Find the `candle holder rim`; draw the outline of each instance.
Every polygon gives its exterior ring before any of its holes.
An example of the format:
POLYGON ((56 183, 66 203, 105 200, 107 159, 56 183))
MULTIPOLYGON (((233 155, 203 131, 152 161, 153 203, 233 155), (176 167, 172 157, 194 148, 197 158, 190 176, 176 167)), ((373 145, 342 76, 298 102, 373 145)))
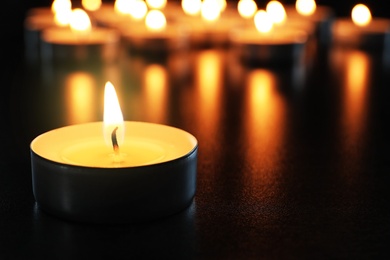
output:
POLYGON ((145 124, 153 125, 158 126, 162 126, 185 132, 189 136, 193 139, 194 145, 192 149, 183 155, 167 161, 148 164, 135 166, 115 167, 98 167, 79 165, 67 163, 60 162, 46 158, 37 153, 33 148, 33 146, 37 139, 38 139, 46 133, 60 129, 66 128, 79 125, 88 125, 104 123, 101 121, 94 121, 96 122, 83 123, 74 125, 70 125, 57 128, 50 130, 39 135, 34 138, 30 143, 30 152, 36 156, 43 160, 63 167, 88 169, 103 171, 107 170, 108 171, 114 169, 126 170, 133 169, 143 169, 147 168, 164 166, 166 164, 176 163, 177 161, 184 160, 190 157, 197 152, 199 144, 196 137, 190 133, 182 129, 172 126, 159 124, 155 123, 140 121, 123 121, 125 122, 145 124))

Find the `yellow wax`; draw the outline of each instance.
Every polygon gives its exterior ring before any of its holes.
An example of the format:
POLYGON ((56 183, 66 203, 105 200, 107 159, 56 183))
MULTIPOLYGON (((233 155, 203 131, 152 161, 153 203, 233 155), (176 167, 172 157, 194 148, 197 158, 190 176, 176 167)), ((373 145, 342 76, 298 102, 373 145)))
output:
POLYGON ((87 167, 109 168, 130 167, 149 165, 170 161, 185 156, 193 150, 197 145, 196 139, 190 134, 180 129, 163 125, 147 123, 126 121, 124 142, 119 145, 119 155, 115 155, 113 150, 112 145, 106 143, 103 136, 103 123, 99 122, 75 125, 59 128, 45 133, 37 137, 32 141, 31 146, 32 150, 40 156, 49 160, 63 164, 87 167))
POLYGON ((70 164, 81 165, 91 167, 122 167, 141 166, 160 162, 167 160, 174 159, 173 155, 175 152, 175 147, 162 141, 151 139, 145 139, 137 138, 134 140, 127 140, 119 147, 119 155, 115 154, 112 147, 108 146, 101 138, 93 138, 93 139, 69 146, 62 151, 60 151, 61 157, 64 161, 70 164))

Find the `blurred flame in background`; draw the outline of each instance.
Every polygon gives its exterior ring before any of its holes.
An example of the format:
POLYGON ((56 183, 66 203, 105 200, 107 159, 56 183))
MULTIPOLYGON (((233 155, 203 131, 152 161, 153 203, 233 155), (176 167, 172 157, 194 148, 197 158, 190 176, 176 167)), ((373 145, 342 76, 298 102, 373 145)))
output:
POLYGON ((372 18, 371 13, 368 7, 362 4, 358 4, 354 6, 351 12, 351 16, 353 23, 359 26, 366 26, 371 22, 372 18))
POLYGON ((309 16, 315 13, 316 9, 316 2, 313 0, 297 0, 295 5, 298 13, 304 16, 309 16))

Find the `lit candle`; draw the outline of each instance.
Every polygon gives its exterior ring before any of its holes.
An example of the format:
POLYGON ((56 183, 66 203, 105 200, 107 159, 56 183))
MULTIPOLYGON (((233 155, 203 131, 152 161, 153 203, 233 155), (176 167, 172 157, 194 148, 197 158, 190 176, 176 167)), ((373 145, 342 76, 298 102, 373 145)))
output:
POLYGON ((279 26, 273 20, 277 15, 270 16, 270 14, 264 10, 258 10, 254 17, 254 26, 237 27, 231 34, 230 41, 237 56, 245 62, 271 65, 272 64, 289 64, 299 62, 304 56, 304 48, 307 41, 307 34, 305 31, 295 28, 279 26))
POLYGON ((100 0, 82 0, 81 3, 83 8, 88 11, 93 12, 99 10, 102 5, 102 1, 100 0))
POLYGON ((82 9, 76 8, 71 13, 69 22, 71 26, 64 28, 48 28, 42 31, 41 39, 42 45, 42 57, 44 61, 63 63, 69 62, 100 61, 110 61, 116 58, 117 45, 119 44, 119 35, 114 29, 92 27, 90 19, 86 12, 82 9))
POLYGON ((240 0, 237 5, 237 8, 239 15, 245 19, 252 19, 258 9, 257 6, 256 2, 253 0, 240 0))
POLYGON ((232 14, 231 9, 233 8, 227 8, 227 4, 226 1, 218 0, 204 0, 199 3, 195 1, 190 4, 183 4, 186 2, 183 1, 182 7, 185 14, 188 15, 177 17, 177 24, 188 24, 190 43, 192 47, 213 47, 226 46, 228 43, 228 36, 231 29, 237 22, 238 14, 236 13, 232 14))
POLYGON ((77 221, 102 223, 107 222, 133 222, 150 220, 175 213, 187 207, 191 202, 195 194, 196 183, 197 141, 195 137, 180 129, 164 125, 140 122, 123 121, 119 104, 113 86, 108 82, 106 86, 105 94, 104 121, 68 126, 49 131, 36 137, 31 144, 31 153, 33 188, 35 198, 40 208, 45 211, 63 218, 77 221))
POLYGON ((368 48, 372 49, 381 50, 384 46, 386 37, 390 37, 390 19, 373 17, 368 7, 362 4, 356 4, 352 10, 350 18, 341 18, 336 20, 333 27, 334 41, 335 44, 340 46, 368 48))
POLYGON ((188 35, 187 28, 178 24, 174 25, 168 23, 166 18, 163 12, 159 10, 150 10, 146 15, 142 23, 137 24, 123 23, 119 25, 119 30, 129 50, 133 52, 149 53, 152 52, 167 52, 171 51, 184 50, 188 48, 188 35))
POLYGON ((107 27, 116 29, 121 23, 125 23, 129 24, 136 23, 144 18, 149 8, 144 0, 116 0, 112 3, 106 3, 102 4, 100 8, 90 13, 91 17, 97 22, 97 24, 103 27, 107 27))
POLYGON ((26 17, 24 21, 24 26, 26 54, 28 60, 33 61, 38 59, 40 55, 40 42, 41 34, 42 30, 53 27, 64 27, 68 26, 72 5, 70 0, 55 0, 50 7, 43 7, 30 9, 27 13, 26 17))
POLYGON ((314 25, 313 35, 320 46, 325 46, 329 45, 332 41, 332 34, 331 30, 334 19, 334 14, 333 10, 329 7, 325 6, 320 6, 316 4, 315 0, 297 0, 294 6, 287 6, 286 11, 288 19, 288 23, 294 23, 298 26, 302 26, 304 22, 308 22, 314 25))

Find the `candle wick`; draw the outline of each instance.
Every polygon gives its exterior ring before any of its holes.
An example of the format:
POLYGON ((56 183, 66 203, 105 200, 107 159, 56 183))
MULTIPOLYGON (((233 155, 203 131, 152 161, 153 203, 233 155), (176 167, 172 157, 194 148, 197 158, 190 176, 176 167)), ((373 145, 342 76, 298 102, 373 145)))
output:
POLYGON ((111 138, 114 152, 117 156, 119 153, 119 147, 117 139, 116 133, 118 129, 118 127, 114 127, 116 128, 112 131, 111 138))

